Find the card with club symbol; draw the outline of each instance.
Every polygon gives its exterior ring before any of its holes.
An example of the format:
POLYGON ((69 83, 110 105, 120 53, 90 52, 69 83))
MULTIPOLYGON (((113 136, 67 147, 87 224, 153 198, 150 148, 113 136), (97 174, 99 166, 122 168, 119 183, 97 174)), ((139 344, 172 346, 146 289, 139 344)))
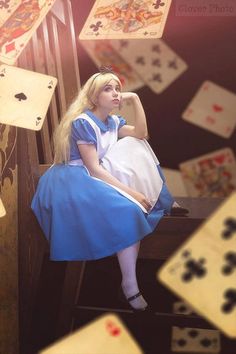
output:
POLYGON ((82 40, 101 39, 110 39, 143 38, 147 39, 154 38, 160 38, 162 37, 165 25, 172 0, 120 0, 116 1, 108 0, 96 0, 93 7, 90 12, 88 17, 78 38, 82 40))
POLYGON ((40 354, 64 354, 68 353, 79 354, 143 354, 143 352, 135 340, 121 321, 117 315, 109 313, 96 319, 92 322, 68 336, 60 340, 56 343, 41 351, 40 354))
POLYGON ((49 105, 57 83, 57 79, 54 77, 35 72, 30 71, 16 67, 5 65, 0 65, 0 123, 35 130, 40 130, 44 121, 49 105))
POLYGON ((186 108, 182 115, 183 119, 191 123, 209 131, 218 135, 224 138, 229 138, 232 134, 236 126, 236 94, 210 81, 205 81, 201 86, 186 108))
POLYGON ((111 43, 113 47, 119 54, 133 69, 150 89, 157 94, 161 93, 169 86, 180 76, 187 70, 188 66, 184 60, 161 39, 137 40, 129 40, 121 39, 123 40, 113 41, 111 43))
POLYGON ((236 272, 236 194, 235 192, 230 195, 199 229, 194 232, 190 237, 160 269, 157 274, 159 280, 178 296, 188 303, 198 313, 204 317, 211 323, 226 335, 232 338, 236 338, 236 284, 235 280, 236 272))

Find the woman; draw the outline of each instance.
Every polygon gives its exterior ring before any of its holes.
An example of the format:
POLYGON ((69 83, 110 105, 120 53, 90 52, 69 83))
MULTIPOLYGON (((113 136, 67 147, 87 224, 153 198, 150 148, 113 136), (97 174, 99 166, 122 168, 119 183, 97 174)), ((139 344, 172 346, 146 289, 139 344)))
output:
MULTIPOLYGON (((172 210, 179 210, 183 213, 183 208, 179 208, 166 188, 157 159, 144 138, 148 135, 145 114, 137 93, 127 92, 121 93, 121 84, 119 79, 111 70, 106 70, 93 75, 85 84, 59 124, 54 136, 55 156, 53 166, 41 177, 32 202, 32 208, 50 244, 50 255, 52 260, 89 260, 102 258, 113 254, 117 254, 122 276, 122 290, 132 308, 138 310, 143 310, 147 307, 147 303, 139 291, 136 276, 136 263, 141 239, 152 232, 163 215, 168 214, 172 210), (134 189, 133 180, 141 180, 139 174, 134 171, 135 178, 130 178, 130 173, 126 174, 129 178, 122 179, 125 174, 118 173, 114 158, 117 154, 116 148, 122 141, 126 142, 121 148, 123 156, 121 160, 127 160, 127 144, 133 143, 141 151, 145 151, 142 157, 145 164, 147 160, 153 175, 148 192, 154 199, 147 197, 142 191, 142 184, 146 188, 149 182, 139 183, 141 191, 134 189), (109 115, 112 110, 119 108, 121 102, 130 99, 134 105, 135 119, 134 126, 127 125, 124 118, 114 115, 109 115)), ((137 159, 129 158, 125 165, 127 170, 137 159)), ((147 174, 145 167, 139 170, 147 174)))

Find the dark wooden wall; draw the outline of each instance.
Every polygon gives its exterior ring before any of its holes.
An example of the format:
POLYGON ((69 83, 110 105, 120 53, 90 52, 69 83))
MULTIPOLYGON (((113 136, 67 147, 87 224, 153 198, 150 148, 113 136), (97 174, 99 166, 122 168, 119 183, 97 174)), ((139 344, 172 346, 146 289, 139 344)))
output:
MULTIPOLYGON (((176 7, 178 0, 173 0, 162 39, 186 61, 189 66, 186 72, 182 75, 162 93, 157 95, 146 86, 137 91, 143 103, 147 116, 150 134, 150 143, 158 156, 163 167, 177 169, 180 162, 226 147, 231 147, 236 154, 236 130, 230 139, 225 139, 184 121, 181 117, 183 111, 204 80, 210 80, 236 93, 236 16, 177 16, 176 7)), ((75 27, 77 36, 82 28, 86 18, 94 2, 93 0, 72 0, 75 27)), ((79 64, 82 84, 92 74, 96 71, 96 67, 78 41, 79 64)), ((236 7, 233 0, 232 4, 236 7)))

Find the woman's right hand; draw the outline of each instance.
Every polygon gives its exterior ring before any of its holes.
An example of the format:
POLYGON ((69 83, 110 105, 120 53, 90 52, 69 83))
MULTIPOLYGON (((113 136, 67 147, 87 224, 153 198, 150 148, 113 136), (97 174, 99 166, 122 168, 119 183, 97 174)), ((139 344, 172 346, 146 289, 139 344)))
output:
POLYGON ((139 192, 135 191, 133 192, 132 192, 131 196, 135 199, 148 211, 150 210, 152 206, 151 205, 149 201, 147 199, 144 194, 143 194, 139 192))

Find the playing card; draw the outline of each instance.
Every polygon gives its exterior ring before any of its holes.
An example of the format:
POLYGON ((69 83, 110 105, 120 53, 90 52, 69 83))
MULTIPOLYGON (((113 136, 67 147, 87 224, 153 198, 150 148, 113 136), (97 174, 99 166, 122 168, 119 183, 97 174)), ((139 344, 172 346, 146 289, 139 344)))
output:
POLYGON ((236 94, 210 81, 205 81, 201 86, 185 110, 182 115, 183 119, 189 122, 214 133, 225 138, 229 138, 232 134, 235 128, 236 124, 236 94))
POLYGON ((144 86, 143 82, 138 76, 132 68, 119 54, 112 46, 109 41, 100 40, 102 41, 91 41, 81 42, 84 48, 90 57, 98 68, 103 65, 104 66, 111 66, 114 71, 118 76, 121 81, 122 85, 122 91, 134 91, 144 86))
POLYGON ((87 325, 42 351, 39 353, 44 354, 64 354, 68 353, 75 354, 142 354, 143 352, 137 343, 117 316, 113 314, 107 314, 95 320, 91 323, 87 325))
POLYGON ((236 161, 233 152, 230 148, 224 148, 214 152, 204 155, 198 157, 184 162, 179 165, 188 194, 192 197, 227 197, 232 191, 236 189, 236 161))
POLYGON ((179 55, 172 50, 162 39, 151 39, 149 40, 128 40, 112 41, 111 43, 113 47, 130 65, 136 72, 139 76, 151 90, 158 94, 163 91, 187 69, 187 64, 181 59, 179 55))
POLYGON ((191 315, 195 315, 195 313, 193 309, 187 304, 183 301, 176 301, 175 303, 174 301, 173 308, 173 312, 174 314, 191 315))
POLYGON ((220 332, 217 330, 204 329, 194 328, 180 328, 175 326, 172 327, 171 350, 173 352, 190 353, 194 353, 198 354, 203 353, 207 354, 220 353, 220 332))
POLYGON ((0 65, 0 123, 21 127, 34 130, 40 130, 44 120, 55 88, 57 83, 57 79, 51 76, 46 75, 26 70, 16 67, 4 65, 0 65))
POLYGON ((166 180, 166 184, 169 190, 173 196, 181 197, 185 197, 188 196, 184 182, 180 171, 178 170, 171 169, 167 168, 162 168, 162 170, 164 174, 166 180))
POLYGON ((0 62, 12 65, 14 64, 24 48, 54 3, 56 0, 29 0, 27 1, 23 0, 4 0, 0 2, 0 62))
POLYGON ((78 38, 82 40, 101 39, 107 39, 148 38, 161 38, 164 28, 171 3, 171 0, 154 0, 120 0, 116 1, 108 0, 97 0, 92 8, 80 34, 78 38))
POLYGON ((203 316, 229 337, 236 338, 236 284, 235 280, 236 272, 236 193, 232 193, 230 197, 219 207, 199 229, 194 232, 191 236, 160 269, 157 275, 160 281, 176 294, 193 307, 195 311, 203 316))
POLYGON ((6 215, 6 211, 2 201, 0 197, 0 217, 2 217, 6 215))

